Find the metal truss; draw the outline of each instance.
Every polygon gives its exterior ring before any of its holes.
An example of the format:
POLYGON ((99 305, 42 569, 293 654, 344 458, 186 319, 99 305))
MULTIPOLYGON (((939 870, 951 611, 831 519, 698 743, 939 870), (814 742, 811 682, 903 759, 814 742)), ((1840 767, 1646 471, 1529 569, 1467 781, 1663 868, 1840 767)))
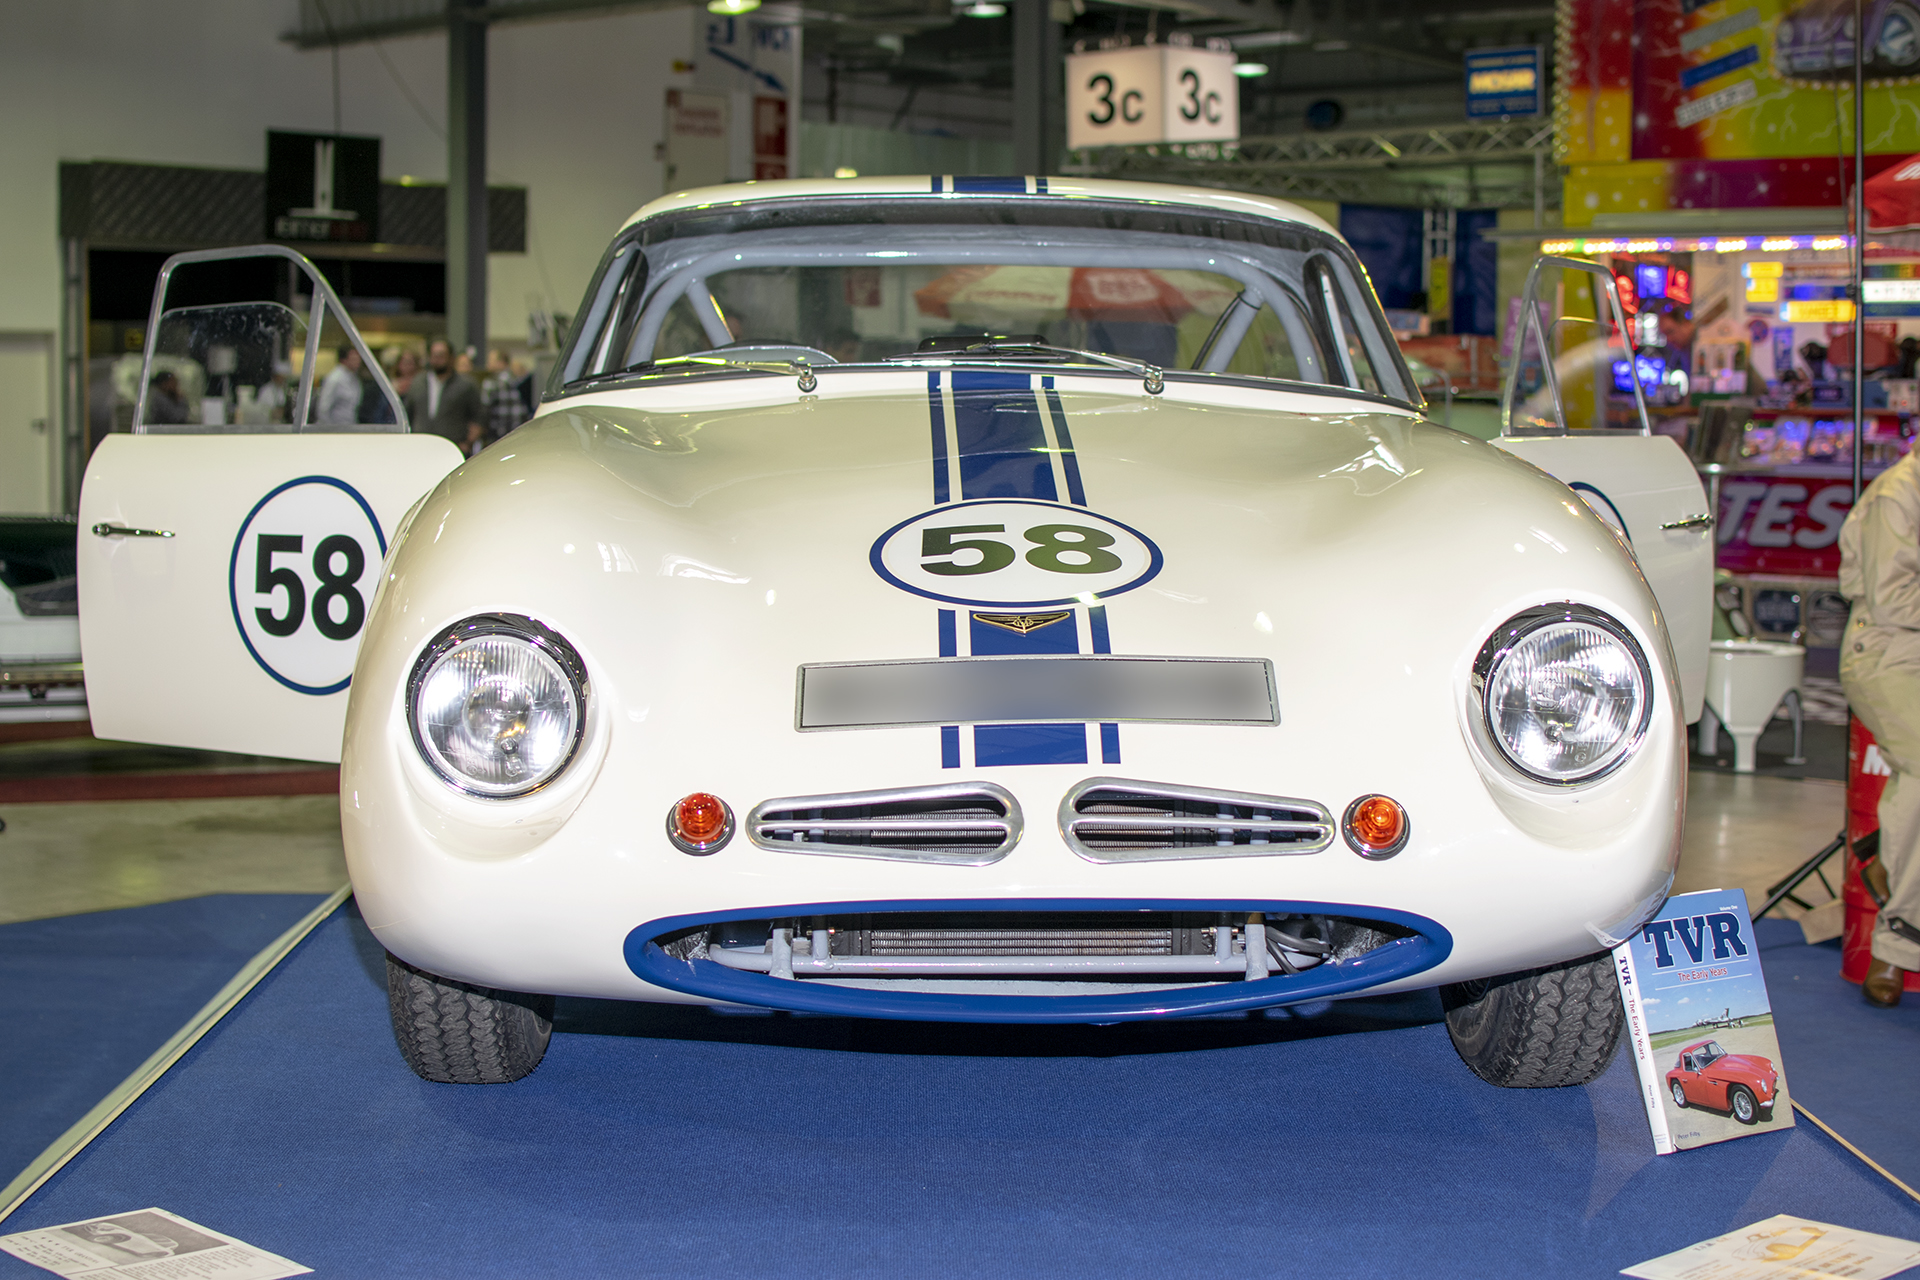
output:
POLYGON ((1536 187, 1545 207, 1558 207, 1560 186, 1551 158, 1552 124, 1532 121, 1243 138, 1237 142, 1098 149, 1076 153, 1066 171, 1112 177, 1155 178, 1307 199, 1446 207, 1524 206, 1536 202, 1536 187))

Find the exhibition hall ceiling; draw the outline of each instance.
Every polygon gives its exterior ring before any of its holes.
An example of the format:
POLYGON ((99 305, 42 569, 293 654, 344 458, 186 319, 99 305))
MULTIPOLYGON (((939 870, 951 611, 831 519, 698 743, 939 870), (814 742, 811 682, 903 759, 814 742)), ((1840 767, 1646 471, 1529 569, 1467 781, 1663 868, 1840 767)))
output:
MULTIPOLYGON (((1065 49, 1119 39, 1136 43, 1181 31, 1198 39, 1223 37, 1268 72, 1243 86, 1243 135, 1252 136, 1458 124, 1462 119, 1464 52, 1475 47, 1541 45, 1550 59, 1555 9, 1551 3, 1407 0, 1166 0, 1162 3, 1051 0, 1065 49)), ((932 100, 908 105, 900 122, 922 131, 942 129, 964 136, 1001 127, 1012 73, 1011 22, 987 12, 1002 5, 968 0, 814 0, 791 8, 803 23, 810 76, 834 77, 833 96, 860 94, 859 85, 888 89, 903 103, 905 93, 995 97, 1000 107, 938 104, 961 117, 947 122, 928 118, 932 100)), ((439 29, 447 20, 447 0, 299 0, 297 24, 285 37, 302 48, 397 37, 439 29)), ((604 12, 685 7, 682 0, 483 0, 470 11, 490 22, 544 21, 604 12)), ((809 85, 808 98, 825 98, 826 87, 809 85)))

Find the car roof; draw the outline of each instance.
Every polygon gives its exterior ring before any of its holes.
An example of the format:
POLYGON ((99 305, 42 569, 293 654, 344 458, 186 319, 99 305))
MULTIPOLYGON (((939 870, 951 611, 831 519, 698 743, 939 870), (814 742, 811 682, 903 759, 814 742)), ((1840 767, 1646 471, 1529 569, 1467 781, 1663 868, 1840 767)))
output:
POLYGON ((1322 218, 1289 201, 1217 189, 1173 184, 1072 177, 974 177, 943 175, 921 175, 738 182, 671 193, 644 205, 623 224, 622 230, 642 220, 691 209, 810 197, 913 196, 947 199, 1099 199, 1188 206, 1303 225, 1338 235, 1337 230, 1322 218))
POLYGON ((1716 1043, 1713 1038, 1709 1038, 1694 1043, 1687 1046, 1680 1051, 1683 1053, 1691 1052, 1706 1045, 1716 1043))

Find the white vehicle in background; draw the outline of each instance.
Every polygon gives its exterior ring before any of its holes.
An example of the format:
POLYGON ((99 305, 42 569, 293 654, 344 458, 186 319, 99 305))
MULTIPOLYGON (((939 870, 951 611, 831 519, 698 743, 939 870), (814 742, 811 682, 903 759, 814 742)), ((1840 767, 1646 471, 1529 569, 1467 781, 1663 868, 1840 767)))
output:
MULTIPOLYGON (((645 207, 613 240, 533 422, 472 459, 404 428, 239 430, 145 425, 95 454, 82 499, 81 613, 97 730, 103 735, 341 762, 344 838, 360 911, 388 951, 392 1022, 407 1063, 429 1080, 511 1081, 541 1060, 555 994, 935 1020, 1108 1023, 1442 987, 1462 1058, 1496 1085, 1565 1085, 1593 1078, 1612 1057, 1622 1016, 1605 954, 1664 901, 1680 847, 1687 745, 1704 684, 1711 551, 1699 482, 1675 445, 1635 427, 1566 429, 1606 399, 1568 409, 1551 359, 1497 447, 1430 424, 1353 252, 1320 220, 1286 203, 1207 190, 1092 180, 924 178, 772 183, 680 193, 645 207)), ((315 275, 313 308, 171 306, 163 275, 148 358, 212 359, 243 381, 303 352, 300 423, 332 294, 315 275)), ((174 259, 174 283, 211 254, 174 259)))
POLYGON ((75 569, 75 523, 71 517, 24 515, 0 517, 0 724, 87 719, 87 711, 81 672, 75 569))

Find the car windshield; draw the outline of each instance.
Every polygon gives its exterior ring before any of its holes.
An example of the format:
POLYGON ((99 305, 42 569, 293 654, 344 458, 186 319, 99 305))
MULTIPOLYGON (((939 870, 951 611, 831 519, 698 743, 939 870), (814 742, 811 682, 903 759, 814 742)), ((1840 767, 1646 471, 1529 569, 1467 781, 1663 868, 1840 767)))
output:
POLYGON ((778 200, 665 215, 633 226, 610 249, 554 376, 554 394, 587 380, 629 374, 710 372, 738 366, 852 363, 950 358, 1097 364, 1091 353, 1177 370, 1248 376, 1343 388, 1417 404, 1419 400, 1362 268, 1339 238, 1310 226, 1146 202, 1030 197, 963 199, 930 196, 778 200))
POLYGON ((1703 1069, 1715 1061, 1725 1056, 1725 1051, 1715 1042, 1708 1042, 1695 1051, 1695 1056, 1699 1066, 1703 1069))

